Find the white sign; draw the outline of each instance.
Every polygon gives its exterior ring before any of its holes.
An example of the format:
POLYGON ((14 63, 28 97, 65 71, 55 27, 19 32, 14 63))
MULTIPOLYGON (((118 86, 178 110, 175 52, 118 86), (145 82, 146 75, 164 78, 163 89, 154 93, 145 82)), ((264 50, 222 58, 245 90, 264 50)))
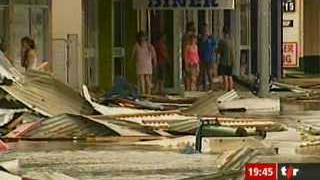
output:
POLYGON ((218 9, 222 10, 225 9, 229 9, 231 10, 235 8, 234 0, 134 0, 133 3, 133 8, 136 9, 155 9, 164 10, 185 9, 209 9, 213 10, 214 9, 218 9))

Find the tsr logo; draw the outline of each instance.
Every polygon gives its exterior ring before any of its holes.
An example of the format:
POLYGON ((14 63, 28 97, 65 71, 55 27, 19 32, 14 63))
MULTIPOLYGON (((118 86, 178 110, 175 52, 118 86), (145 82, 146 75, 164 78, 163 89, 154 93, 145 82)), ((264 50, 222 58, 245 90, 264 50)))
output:
POLYGON ((291 166, 285 167, 287 166, 283 166, 281 169, 281 175, 286 177, 287 179, 288 180, 294 180, 294 177, 298 175, 299 169, 294 168, 291 166))

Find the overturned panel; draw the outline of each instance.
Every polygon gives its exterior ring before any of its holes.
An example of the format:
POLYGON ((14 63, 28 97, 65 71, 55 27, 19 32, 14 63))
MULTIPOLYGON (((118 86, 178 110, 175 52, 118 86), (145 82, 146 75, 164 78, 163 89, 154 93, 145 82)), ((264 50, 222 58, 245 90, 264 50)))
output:
POLYGON ((25 80, 23 81, 13 83, 11 86, 1 86, 2 89, 29 108, 43 115, 51 117, 57 115, 66 113, 75 114, 83 114, 88 115, 93 114, 94 110, 80 95, 72 89, 60 82, 56 80, 50 75, 46 73, 33 71, 25 74, 25 80))
POLYGON ((42 123, 40 127, 28 133, 25 137, 30 138, 49 138, 47 139, 54 138, 72 138, 79 137, 77 138, 86 137, 91 137, 114 136, 118 136, 119 134, 113 130, 109 128, 104 125, 91 121, 81 116, 66 114, 61 115, 51 118, 42 121, 42 123))
POLYGON ((120 107, 111 107, 99 104, 93 101, 90 94, 88 89, 87 86, 84 85, 82 90, 83 92, 84 97, 92 106, 95 110, 103 115, 113 116, 114 115, 122 115, 137 114, 153 112, 154 111, 142 110, 135 109, 120 107))

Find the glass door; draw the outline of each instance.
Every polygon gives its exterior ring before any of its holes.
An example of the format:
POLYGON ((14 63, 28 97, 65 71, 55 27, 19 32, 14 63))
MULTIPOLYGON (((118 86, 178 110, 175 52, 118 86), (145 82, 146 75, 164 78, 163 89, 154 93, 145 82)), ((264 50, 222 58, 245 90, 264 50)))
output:
POLYGON ((83 0, 84 16, 84 63, 85 71, 84 75, 86 85, 89 87, 93 87, 98 85, 98 47, 98 16, 97 12, 98 4, 98 0, 85 0, 84 2, 83 0))
POLYGON ((125 77, 125 70, 126 66, 125 59, 125 47, 124 49, 125 41, 125 0, 113 0, 113 37, 113 67, 113 80, 118 77, 125 77))
POLYGON ((251 28, 250 23, 251 25, 250 17, 251 13, 250 8, 251 10, 250 0, 241 0, 240 3, 240 35, 241 33, 240 40, 240 75, 243 76, 247 76, 251 74, 251 42, 251 38, 250 30, 251 28))

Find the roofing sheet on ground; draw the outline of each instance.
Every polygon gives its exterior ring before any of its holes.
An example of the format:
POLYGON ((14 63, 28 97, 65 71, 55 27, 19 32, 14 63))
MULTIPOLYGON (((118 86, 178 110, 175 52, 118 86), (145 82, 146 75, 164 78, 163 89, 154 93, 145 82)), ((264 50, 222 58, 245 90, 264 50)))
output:
POLYGON ((118 133, 107 127, 103 125, 90 120, 81 116, 75 115, 63 114, 65 115, 60 115, 55 117, 43 120, 40 127, 28 133, 25 137, 36 138, 63 138, 84 137, 109 136, 113 135, 114 136, 118 136, 118 133))
POLYGON ((90 106, 86 100, 81 97, 79 93, 75 92, 74 90, 60 82, 56 80, 50 75, 46 73, 33 71, 25 74, 25 78, 24 82, 16 82, 9 86, 1 86, 2 89, 29 108, 43 115, 51 117, 57 115, 65 113, 76 114, 82 114, 89 115, 93 113, 94 109, 90 106))

